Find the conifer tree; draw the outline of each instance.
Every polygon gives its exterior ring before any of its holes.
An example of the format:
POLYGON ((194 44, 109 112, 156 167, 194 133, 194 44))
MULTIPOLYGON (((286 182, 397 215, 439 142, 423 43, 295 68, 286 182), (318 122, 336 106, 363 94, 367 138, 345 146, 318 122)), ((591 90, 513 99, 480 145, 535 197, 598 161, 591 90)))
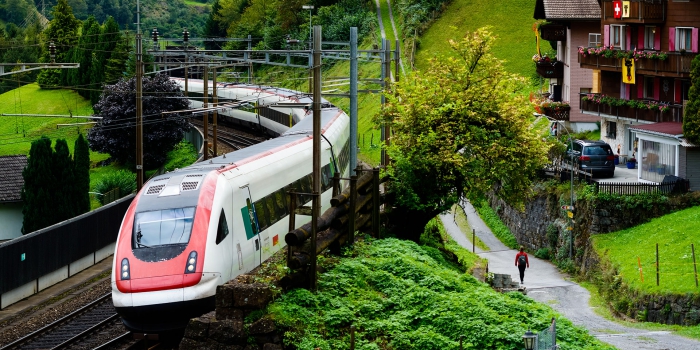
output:
POLYGON ((53 221, 51 224, 63 221, 76 215, 77 211, 75 201, 73 197, 76 193, 75 186, 74 164, 70 154, 69 148, 65 139, 57 139, 55 145, 55 151, 52 158, 52 171, 55 177, 56 185, 53 189, 52 197, 53 197, 52 203, 54 207, 53 221))
POLYGON ((688 93, 688 101, 685 108, 683 120, 683 129, 684 137, 693 144, 700 145, 700 59, 697 55, 692 61, 690 74, 692 84, 688 93))
POLYGON ((22 211, 23 215, 23 222, 22 233, 27 234, 48 226, 52 224, 55 205, 52 190, 55 186, 55 182, 52 169, 52 157, 51 140, 45 137, 43 137, 38 140, 32 142, 29 154, 27 166, 23 171, 24 185, 21 194, 23 205, 22 211))
MULTIPOLYGON (((45 52, 42 58, 43 62, 50 62, 49 42, 53 41, 56 48, 56 62, 68 62, 67 52, 74 46, 77 40, 77 32, 81 22, 74 17, 71 7, 67 4, 67 0, 58 0, 52 11, 53 18, 49 23, 48 28, 44 31, 45 43, 45 52)), ((43 69, 37 79, 37 83, 43 88, 55 88, 59 87, 61 74, 60 69, 43 69)))
POLYGON ((90 200, 89 196, 90 186, 90 177, 89 170, 90 166, 89 149, 87 140, 86 140, 81 133, 75 141, 74 150, 74 155, 75 193, 73 197, 76 204, 77 211, 74 215, 78 215, 90 211, 90 200))

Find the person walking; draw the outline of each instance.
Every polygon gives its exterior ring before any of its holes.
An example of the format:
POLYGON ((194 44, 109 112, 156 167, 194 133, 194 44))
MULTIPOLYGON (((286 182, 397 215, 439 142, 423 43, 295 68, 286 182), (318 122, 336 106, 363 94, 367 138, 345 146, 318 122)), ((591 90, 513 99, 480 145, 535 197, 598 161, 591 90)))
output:
POLYGON ((523 284, 524 282, 524 277, 525 269, 530 267, 529 266, 529 262, 527 253, 524 252, 524 248, 525 247, 521 246, 520 247, 519 253, 516 254, 515 261, 515 265, 518 267, 520 275, 520 283, 523 284))

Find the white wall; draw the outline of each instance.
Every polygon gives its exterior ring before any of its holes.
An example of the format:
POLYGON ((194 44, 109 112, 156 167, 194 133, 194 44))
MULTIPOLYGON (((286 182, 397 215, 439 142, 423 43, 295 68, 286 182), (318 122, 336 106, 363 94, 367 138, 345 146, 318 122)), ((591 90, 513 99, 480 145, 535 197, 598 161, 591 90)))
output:
POLYGON ((22 211, 22 203, 0 203, 0 227, 0 241, 13 239, 22 236, 21 231, 23 218, 22 211))

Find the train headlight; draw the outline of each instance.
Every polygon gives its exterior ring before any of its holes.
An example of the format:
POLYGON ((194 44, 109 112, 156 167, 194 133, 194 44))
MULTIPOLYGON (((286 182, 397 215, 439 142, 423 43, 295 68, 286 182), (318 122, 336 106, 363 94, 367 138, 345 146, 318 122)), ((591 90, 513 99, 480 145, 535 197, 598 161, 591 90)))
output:
POLYGON ((129 262, 127 258, 123 258, 121 262, 121 279, 124 280, 129 280, 130 278, 130 269, 129 262))
POLYGON ((196 269, 197 256, 197 252, 195 251, 190 252, 190 253, 188 257, 186 266, 185 271, 186 274, 190 273, 194 273, 196 269))

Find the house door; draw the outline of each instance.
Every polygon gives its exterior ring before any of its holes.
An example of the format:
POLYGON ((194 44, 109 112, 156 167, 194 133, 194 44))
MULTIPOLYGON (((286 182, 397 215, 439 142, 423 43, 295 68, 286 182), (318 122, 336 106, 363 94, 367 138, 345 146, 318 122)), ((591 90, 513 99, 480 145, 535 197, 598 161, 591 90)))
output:
POLYGON ((628 159, 634 156, 636 157, 638 156, 637 151, 637 144, 638 142, 636 137, 636 133, 631 130, 628 125, 627 129, 626 142, 626 152, 624 152, 628 155, 628 159))

